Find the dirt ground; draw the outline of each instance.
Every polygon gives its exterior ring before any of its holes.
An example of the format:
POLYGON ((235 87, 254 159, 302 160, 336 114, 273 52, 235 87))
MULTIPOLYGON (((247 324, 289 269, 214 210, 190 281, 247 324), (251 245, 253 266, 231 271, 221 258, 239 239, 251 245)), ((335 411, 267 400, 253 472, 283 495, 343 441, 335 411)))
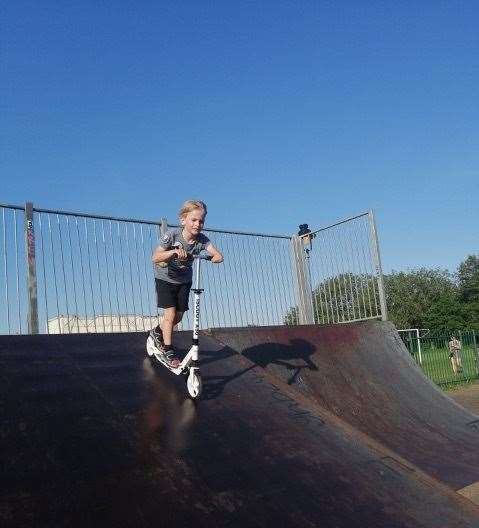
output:
POLYGON ((479 415, 479 381, 469 385, 455 390, 447 391, 446 394, 453 399, 462 406, 478 415, 479 415))

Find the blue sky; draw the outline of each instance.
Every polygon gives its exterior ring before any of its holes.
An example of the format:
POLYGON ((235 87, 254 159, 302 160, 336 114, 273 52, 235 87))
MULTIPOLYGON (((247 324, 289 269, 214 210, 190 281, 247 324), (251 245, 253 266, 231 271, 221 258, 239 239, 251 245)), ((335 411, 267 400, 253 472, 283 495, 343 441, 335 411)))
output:
POLYGON ((453 269, 469 254, 478 253, 479 127, 479 3, 454 1, 393 2, 267 1, 102 2, 98 1, 44 2, 5 2, 1 11, 0 156, 0 202, 18 204, 31 200, 36 206, 149 219, 164 217, 173 220, 183 199, 197 196, 209 204, 208 226, 291 235, 303 221, 316 228, 370 208, 376 212, 385 271, 425 266, 453 269))

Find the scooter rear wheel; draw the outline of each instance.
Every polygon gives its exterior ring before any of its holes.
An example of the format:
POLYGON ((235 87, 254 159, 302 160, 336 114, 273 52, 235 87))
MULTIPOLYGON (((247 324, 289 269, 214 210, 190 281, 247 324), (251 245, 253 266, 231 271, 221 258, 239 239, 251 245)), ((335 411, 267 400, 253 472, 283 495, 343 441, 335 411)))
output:
POLYGON ((202 381, 201 376, 197 370, 191 370, 188 376, 186 384, 188 393, 190 397, 195 400, 200 398, 202 391, 202 381))
POLYGON ((147 353, 149 357, 153 356, 155 351, 157 351, 152 337, 150 336, 148 336, 146 344, 146 347, 147 353))

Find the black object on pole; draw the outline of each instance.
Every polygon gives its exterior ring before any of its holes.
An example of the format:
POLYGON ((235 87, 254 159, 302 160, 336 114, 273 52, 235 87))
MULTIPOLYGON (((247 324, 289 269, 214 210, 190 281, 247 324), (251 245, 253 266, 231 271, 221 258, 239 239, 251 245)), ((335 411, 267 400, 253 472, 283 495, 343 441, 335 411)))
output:
POLYGON ((313 237, 314 239, 316 235, 310 231, 308 224, 300 224, 299 227, 298 236, 300 236, 302 240, 306 255, 309 259, 309 254, 312 249, 312 243, 313 237))

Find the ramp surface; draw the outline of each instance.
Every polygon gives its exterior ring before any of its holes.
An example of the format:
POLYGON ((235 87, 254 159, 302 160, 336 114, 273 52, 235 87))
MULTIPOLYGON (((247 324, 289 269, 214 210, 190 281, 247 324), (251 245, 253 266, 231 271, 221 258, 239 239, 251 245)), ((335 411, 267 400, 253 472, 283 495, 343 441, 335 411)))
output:
POLYGON ((386 322, 368 322, 329 326, 268 327, 212 330, 211 334, 221 342, 231 347, 347 422, 391 449, 423 470, 456 490, 468 487, 468 496, 472 497, 470 489, 476 489, 479 478, 479 418, 456 404, 425 377, 410 356, 393 325, 386 322))
MULTIPOLYGON (((202 371, 205 387, 204 399, 196 405, 186 398, 182 379, 154 366, 144 356, 145 335, 36 336, 0 338, 0 389, 2 470, 0 492, 0 523, 3 528, 17 526, 92 526, 115 527, 186 526, 263 527, 267 526, 388 528, 449 526, 475 528, 479 525, 479 508, 340 420, 211 337, 202 336, 202 371)), ((187 346, 189 334, 178 337, 178 344, 187 346)))

